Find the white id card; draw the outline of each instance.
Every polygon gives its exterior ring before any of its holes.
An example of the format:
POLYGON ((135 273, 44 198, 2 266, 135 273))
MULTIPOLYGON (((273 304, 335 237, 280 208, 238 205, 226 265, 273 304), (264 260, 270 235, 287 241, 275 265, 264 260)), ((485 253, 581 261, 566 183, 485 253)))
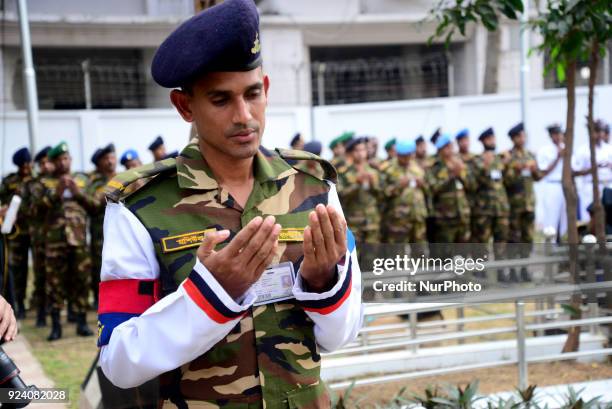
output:
POLYGON ((295 280, 295 276, 292 262, 286 262, 274 265, 266 269, 258 281, 251 287, 255 290, 257 297, 254 306, 263 305, 275 302, 294 298, 292 290, 295 280))
POLYGON ((530 169, 523 169, 521 172, 521 176, 524 177, 530 177, 532 176, 531 171, 530 169))
POLYGON ((456 190, 463 190, 463 184, 460 180, 456 179, 455 182, 455 186, 456 190))
POLYGON ((497 181, 502 179, 502 173, 501 171, 497 169, 494 169, 490 171, 490 177, 492 180, 497 181))

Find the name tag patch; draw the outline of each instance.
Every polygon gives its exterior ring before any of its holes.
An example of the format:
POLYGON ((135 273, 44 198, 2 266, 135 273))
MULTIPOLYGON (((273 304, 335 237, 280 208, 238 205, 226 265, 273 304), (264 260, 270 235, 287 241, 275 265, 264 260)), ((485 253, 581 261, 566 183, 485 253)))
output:
POLYGON ((284 228, 280 230, 278 242, 304 242, 304 228, 284 228))
POLYGON ((186 233, 178 235, 166 237, 161 239, 162 249, 164 253, 168 253, 182 250, 199 246, 203 240, 206 233, 215 231, 216 229, 210 229, 186 233))
POLYGON ((294 298, 292 290, 295 280, 295 275, 292 262, 284 262, 267 268, 259 279, 252 287, 257 295, 255 306, 267 304, 289 299, 294 298))

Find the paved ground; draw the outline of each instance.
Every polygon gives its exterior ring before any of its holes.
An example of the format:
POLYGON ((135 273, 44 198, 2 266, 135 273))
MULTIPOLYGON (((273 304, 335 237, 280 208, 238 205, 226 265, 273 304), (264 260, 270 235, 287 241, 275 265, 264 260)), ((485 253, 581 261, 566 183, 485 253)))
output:
MULTIPOLYGON (((29 385, 33 384, 40 388, 53 388, 54 384, 52 380, 47 377, 38 361, 32 354, 30 346, 24 336, 20 334, 15 341, 5 344, 1 347, 15 363, 21 372, 20 375, 24 382, 29 385)), ((37 403, 32 403, 27 408, 44 409, 65 409, 67 406, 63 404, 37 403)))

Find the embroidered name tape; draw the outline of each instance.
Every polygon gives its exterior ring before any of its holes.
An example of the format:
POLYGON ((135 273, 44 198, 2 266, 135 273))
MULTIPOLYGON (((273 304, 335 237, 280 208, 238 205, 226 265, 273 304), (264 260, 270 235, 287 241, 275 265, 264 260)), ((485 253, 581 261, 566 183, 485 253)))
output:
POLYGON ((280 230, 279 237, 279 242, 304 242, 304 228, 285 228, 280 230))
POLYGON ((196 247, 200 245, 204 238, 206 233, 215 231, 215 229, 207 229, 205 230, 191 232, 173 236, 166 237, 161 239, 162 249, 164 253, 168 253, 185 249, 196 247))

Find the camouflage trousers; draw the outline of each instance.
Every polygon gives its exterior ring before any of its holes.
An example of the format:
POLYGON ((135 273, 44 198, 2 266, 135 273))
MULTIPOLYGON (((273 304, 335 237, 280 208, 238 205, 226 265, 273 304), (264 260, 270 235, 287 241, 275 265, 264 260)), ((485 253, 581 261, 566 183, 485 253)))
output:
POLYGON ((531 211, 515 211, 511 210, 509 226, 510 225, 509 239, 508 242, 513 244, 510 247, 508 256, 511 258, 526 258, 530 255, 534 238, 535 220, 535 213, 531 211))
POLYGON ((97 301, 98 289, 100 281, 101 263, 102 256, 103 240, 100 238, 92 236, 90 245, 91 251, 91 267, 90 287, 95 299, 97 301))
POLYGON ((87 297, 89 289, 89 280, 91 273, 91 261, 86 246, 73 246, 69 245, 65 242, 53 242, 47 243, 45 251, 46 255, 47 297, 47 305, 53 309, 62 309, 64 304, 64 300, 70 301, 76 313, 85 313, 87 309, 87 297))
POLYGON ((26 297, 26 293, 28 272, 28 254, 30 246, 30 238, 29 234, 23 234, 19 233, 13 236, 9 235, 8 240, 9 268, 12 273, 14 281, 15 299, 17 305, 23 305, 26 297))
POLYGON ((393 248, 402 251, 396 245, 408 245, 409 243, 411 257, 416 257, 425 254, 427 239, 427 230, 425 218, 422 220, 418 220, 410 221, 407 225, 400 228, 389 226, 388 225, 387 232, 383 238, 383 242, 395 245, 393 248))
POLYGON ((461 244, 468 243, 470 238, 470 218, 436 218, 434 224, 434 244, 430 248, 430 254, 435 257, 451 257, 458 254, 463 254, 465 251, 465 246, 453 246, 453 244, 459 243, 461 244))
POLYGON ((482 258, 488 254, 488 245, 493 238, 493 251, 496 260, 506 258, 506 246, 509 236, 509 220, 507 216, 477 215, 473 215, 471 220, 472 226, 471 231, 472 253, 472 257, 482 258))
POLYGON ((45 252, 45 243, 44 238, 32 235, 32 241, 33 268, 34 276, 34 282, 35 286, 33 294, 33 304, 40 308, 46 308, 46 287, 45 252))

